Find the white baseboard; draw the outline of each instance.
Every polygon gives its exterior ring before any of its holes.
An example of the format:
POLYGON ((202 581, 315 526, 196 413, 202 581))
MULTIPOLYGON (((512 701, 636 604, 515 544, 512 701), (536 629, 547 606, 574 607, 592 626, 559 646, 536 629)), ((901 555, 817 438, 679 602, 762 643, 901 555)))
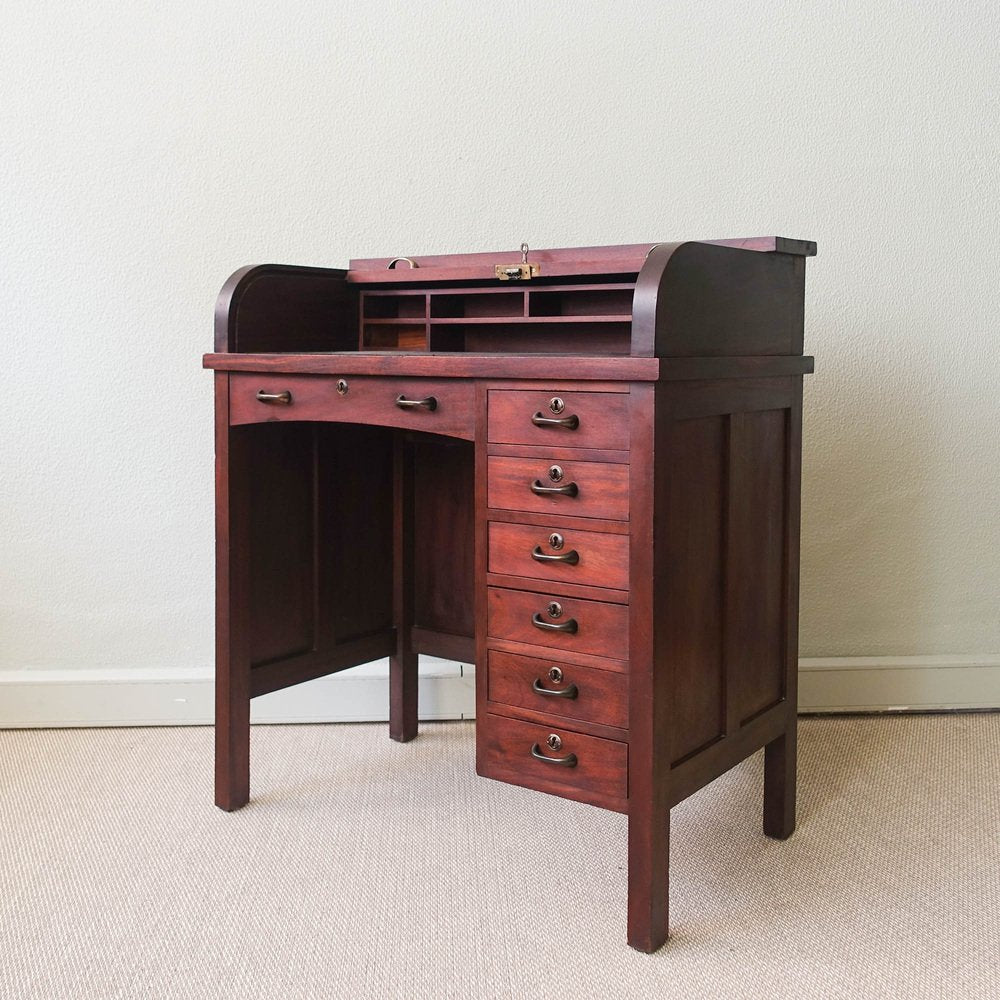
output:
POLYGON ((858 657, 809 658, 800 660, 799 685, 799 712, 908 711, 1000 708, 1000 655, 963 656, 858 657))
MULTIPOLYGON (((209 672, 188 670, 30 670, 0 671, 0 728, 40 728, 211 724, 213 711, 213 678, 209 672)), ((799 709, 803 712, 824 712, 1000 708, 1000 656, 957 656, 812 658, 800 660, 799 709)), ((388 720, 387 664, 384 660, 253 699, 253 723, 296 723, 388 720)), ((420 657, 419 717, 430 720, 474 718, 475 712, 474 667, 431 657, 420 657)))
MULTIPOLYGON (((204 725, 213 722, 214 681, 211 672, 189 671, 119 670, 48 671, 44 670, 0 671, 0 728, 45 728, 123 726, 204 725)), ((251 704, 251 722, 264 724, 366 721, 388 721, 388 660, 382 660, 255 698, 251 704)), ((475 674, 468 665, 421 655, 417 710, 423 720, 473 718, 475 713, 475 674)))

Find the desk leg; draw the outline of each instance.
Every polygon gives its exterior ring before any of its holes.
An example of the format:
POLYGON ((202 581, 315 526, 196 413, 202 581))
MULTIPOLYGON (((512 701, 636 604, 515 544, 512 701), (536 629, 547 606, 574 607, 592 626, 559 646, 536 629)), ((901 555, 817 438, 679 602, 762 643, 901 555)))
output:
POLYGON ((795 830, 797 753, 796 720, 792 719, 787 732, 765 746, 763 828, 765 835, 778 839, 787 839, 795 830))
POLYGON ((247 556, 249 485, 247 481, 249 458, 245 438, 231 433, 228 423, 228 377, 221 373, 216 376, 216 668, 215 695, 215 803, 222 810, 233 811, 249 801, 250 659, 247 647, 248 571, 247 556))
POLYGON ((216 674, 215 766, 216 805, 223 810, 232 811, 245 805, 249 799, 249 751, 250 717, 249 670, 219 669, 216 674))
POLYGON ((390 656, 390 738, 399 742, 411 741, 418 733, 418 655, 412 651, 414 558, 414 519, 413 450, 397 432, 394 443, 394 536, 393 601, 397 643, 395 653, 390 656))
POLYGON ((652 953, 665 943, 668 937, 669 917, 669 842, 670 820, 669 810, 655 810, 647 799, 645 803, 633 803, 629 813, 628 834, 628 944, 640 952, 652 953))

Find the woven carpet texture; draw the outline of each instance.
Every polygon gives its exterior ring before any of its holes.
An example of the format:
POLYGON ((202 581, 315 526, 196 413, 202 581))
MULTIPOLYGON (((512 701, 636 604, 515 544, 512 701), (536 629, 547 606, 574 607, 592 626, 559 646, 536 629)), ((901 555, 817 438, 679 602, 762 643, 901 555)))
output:
POLYGON ((392 744, 383 725, 271 726, 254 728, 252 800, 243 810, 226 815, 211 804, 212 731, 208 728, 0 731, 0 996, 6 1000, 169 1000, 506 998, 827 998, 1000 997, 1000 714, 810 718, 800 724, 799 825, 789 842, 774 842, 761 835, 762 755, 754 756, 676 808, 672 813, 671 942, 652 957, 636 953, 625 944, 627 820, 624 816, 475 777, 472 723, 426 724, 413 744, 392 744))

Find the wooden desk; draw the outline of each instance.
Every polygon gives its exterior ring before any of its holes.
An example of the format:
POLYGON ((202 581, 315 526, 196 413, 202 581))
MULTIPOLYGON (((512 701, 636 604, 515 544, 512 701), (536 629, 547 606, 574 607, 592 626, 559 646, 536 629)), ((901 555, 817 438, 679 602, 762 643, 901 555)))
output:
POLYGON ((217 804, 232 811, 249 799, 249 703, 258 695, 385 656, 390 658, 390 736, 404 742, 417 734, 417 656, 424 652, 477 663, 476 767, 479 774, 626 813, 629 817, 628 942, 640 951, 655 951, 668 937, 669 808, 763 746, 765 750, 763 832, 784 839, 794 829, 799 518, 802 377, 813 365, 802 353, 804 265, 815 244, 777 238, 538 251, 505 253, 352 261, 348 271, 268 265, 237 271, 219 295, 215 351, 204 364, 215 371, 217 483, 217 804))

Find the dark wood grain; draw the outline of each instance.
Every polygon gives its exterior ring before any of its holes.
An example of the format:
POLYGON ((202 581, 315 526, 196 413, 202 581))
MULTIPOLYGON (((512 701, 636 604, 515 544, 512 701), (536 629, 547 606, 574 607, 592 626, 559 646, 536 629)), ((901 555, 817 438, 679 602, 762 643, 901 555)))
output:
POLYGON ((629 428, 627 418, 628 398, 626 394, 598 392, 593 393, 575 392, 561 395, 541 389, 525 391, 492 391, 489 395, 489 441, 494 442, 535 445, 546 447, 609 449, 628 450, 629 428), (579 424, 575 428, 547 425, 538 426, 531 421, 537 413, 544 419, 561 419, 576 418, 579 424), (557 413, 552 410, 550 403, 558 397, 565 406, 557 413))
POLYGON ((415 258, 419 267, 386 270, 388 258, 352 261, 350 271, 266 265, 236 272, 218 297, 216 351, 203 360, 216 373, 217 593, 216 802, 236 809, 249 798, 249 705, 252 697, 390 654, 390 736, 405 741, 417 732, 417 658, 422 651, 476 663, 477 773, 628 814, 628 943, 653 952, 669 935, 670 808, 754 752, 764 747, 763 831, 770 837, 787 838, 795 826, 797 657, 802 381, 814 363, 802 355, 804 263, 816 244, 774 237, 529 251, 542 273, 522 284, 499 283, 492 268, 520 260, 519 251, 415 258), (531 419, 559 395, 579 428, 537 427, 531 419), (578 496, 536 496, 530 486, 577 484, 578 496), (436 399, 435 409, 400 410, 398 396, 436 399), (577 620, 576 634, 535 628, 534 614, 554 624, 577 620), (534 743, 543 756, 578 755, 573 768, 531 756, 534 743), (289 404, 257 401, 259 390, 292 393, 289 404), (577 551, 576 564, 538 561, 540 555, 577 551), (552 600, 562 614, 546 618, 552 600))
POLYGON ((525 379, 550 383, 562 379, 576 381, 600 381, 615 380, 656 381, 661 365, 658 359, 638 357, 623 358, 575 356, 563 357, 500 355, 466 355, 458 353, 418 354, 356 352, 332 354, 239 354, 211 353, 203 356, 203 365, 206 369, 268 373, 299 373, 340 376, 353 374, 453 378, 525 379))
POLYGON ((399 742, 407 742, 417 735, 418 713, 418 654, 413 651, 411 634, 414 618, 414 553, 415 549, 414 486, 414 466, 412 446, 398 433, 394 438, 393 459, 393 618, 396 631, 396 647, 390 658, 389 670, 390 690, 390 738, 399 742))
POLYGON ((566 583, 622 590, 628 590, 629 578, 628 541, 626 536, 577 529, 557 522, 552 522, 543 529, 530 525, 492 522, 489 529, 489 569, 491 573, 534 578, 554 584, 566 583), (532 557, 536 552, 543 556, 563 556, 570 552, 577 553, 578 561, 574 564, 559 562, 542 562, 532 557), (554 533, 560 536, 562 546, 555 550, 549 540, 554 533))
POLYGON ((230 421, 235 424, 311 421, 334 421, 393 427, 470 439, 474 436, 470 417, 473 387, 464 380, 426 380, 409 378, 353 377, 345 380, 348 390, 342 395, 337 388, 337 380, 307 375, 281 375, 276 378, 236 372, 231 375, 230 421), (402 409, 395 402, 401 396, 408 400, 435 399, 435 409, 418 408, 402 409), (291 397, 291 403, 262 402, 256 397, 259 390, 272 395, 288 391, 291 397))
POLYGON ((488 695, 492 710, 496 711, 497 705, 518 707, 561 719, 591 722, 626 729, 628 724, 627 678, 624 674, 573 664, 555 663, 550 659, 527 657, 491 650, 488 659, 488 695), (541 694, 536 689, 536 685, 548 691, 565 692, 575 688, 577 694, 572 698, 541 694), (554 682, 548 674, 555 665, 561 671, 562 679, 554 682))
POLYGON ((512 783, 618 809, 624 808, 628 786, 628 744, 585 735, 568 728, 541 725, 487 713, 477 723, 483 748, 483 775, 512 783), (575 754, 578 762, 572 768, 534 759, 530 750, 536 743, 546 756, 557 758, 575 754), (563 744, 559 750, 550 750, 545 742, 551 734, 558 736, 563 744))
POLYGON ((541 646, 608 657, 624 658, 628 640, 628 606, 565 597, 557 591, 542 595, 536 593, 490 588, 487 630, 490 636, 541 646), (564 623, 575 619, 579 630, 575 633, 539 629, 531 621, 537 612, 545 622, 564 623), (564 611, 559 618, 551 618, 545 611, 550 602, 558 602, 564 611))
POLYGON ((440 633, 473 638, 475 625, 474 532, 474 448, 469 442, 419 436, 412 441, 414 460, 414 521, 415 527, 413 577, 415 582, 413 624, 427 633, 440 633))
POLYGON ((730 357, 738 355, 801 355, 804 299, 804 257, 780 253, 749 253, 732 247, 693 242, 663 245, 653 250, 637 281, 633 312, 633 355, 669 357, 730 357))
POLYGON ((249 611, 249 562, 246 540, 248 520, 249 487, 243 437, 230 431, 229 423, 229 380, 226 374, 217 374, 214 379, 215 401, 216 631, 215 724, 215 804, 230 812, 246 804, 250 793, 249 733, 250 719, 250 660, 247 648, 247 618, 249 611))
POLYGON ((522 459, 502 457, 488 457, 489 505, 496 508, 521 510, 558 516, 587 517, 629 520, 629 466, 563 460, 552 462, 539 459, 522 459), (536 495, 531 488, 536 481, 545 487, 577 485, 577 495, 536 495), (549 468, 557 463, 564 473, 561 480, 553 481, 549 475, 549 468))
POLYGON ((215 350, 221 352, 266 352, 335 351, 351 349, 355 346, 357 305, 357 297, 347 282, 345 270, 267 264, 242 268, 233 274, 223 287, 216 303, 215 350))
POLYGON ((628 635, 629 674, 630 760, 628 823, 628 900, 627 939, 631 948, 652 953, 667 941, 669 924, 670 815, 671 780, 669 760, 671 729, 676 720, 674 662, 676 651, 663 627, 668 611, 666 541, 670 532, 685 528, 666 519, 667 476, 673 471, 662 455, 668 412, 662 404, 663 386, 635 386, 631 395, 632 454, 630 548, 630 627, 628 635))

